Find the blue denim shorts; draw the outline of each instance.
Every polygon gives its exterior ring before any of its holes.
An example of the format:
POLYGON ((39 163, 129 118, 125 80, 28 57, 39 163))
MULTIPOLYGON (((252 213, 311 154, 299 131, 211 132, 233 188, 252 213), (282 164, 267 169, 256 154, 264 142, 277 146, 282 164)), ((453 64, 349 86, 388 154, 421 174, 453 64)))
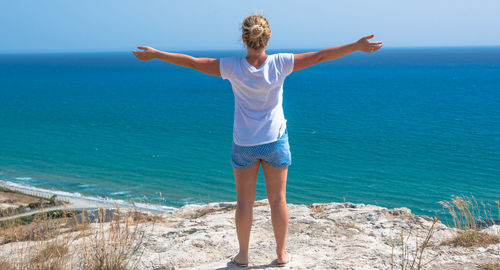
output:
POLYGON ((231 163, 234 168, 240 169, 250 167, 260 160, 264 161, 268 164, 275 167, 283 167, 291 165, 291 154, 288 139, 288 133, 286 128, 285 131, 281 137, 277 141, 270 143, 252 146, 244 146, 236 145, 233 141, 231 155, 231 163))

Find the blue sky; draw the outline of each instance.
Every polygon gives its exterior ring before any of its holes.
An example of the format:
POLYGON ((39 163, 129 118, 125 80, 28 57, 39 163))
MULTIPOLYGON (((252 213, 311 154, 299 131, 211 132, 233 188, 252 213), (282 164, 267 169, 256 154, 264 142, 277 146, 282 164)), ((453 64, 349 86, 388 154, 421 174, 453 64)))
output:
POLYGON ((377 1, 369 0, 347 1, 282 1, 239 1, 235 0, 187 1, 147 0, 143 1, 113 0, 17 0, 13 1, 2 1, 0 12, 0 53, 21 52, 115 51, 131 51, 138 45, 146 45, 165 50, 242 49, 239 24, 245 15, 261 11, 268 17, 273 32, 269 47, 273 49, 296 48, 319 48, 352 42, 364 35, 375 34, 375 39, 383 41, 385 47, 460 46, 500 46, 500 0, 465 1, 461 0, 377 1))

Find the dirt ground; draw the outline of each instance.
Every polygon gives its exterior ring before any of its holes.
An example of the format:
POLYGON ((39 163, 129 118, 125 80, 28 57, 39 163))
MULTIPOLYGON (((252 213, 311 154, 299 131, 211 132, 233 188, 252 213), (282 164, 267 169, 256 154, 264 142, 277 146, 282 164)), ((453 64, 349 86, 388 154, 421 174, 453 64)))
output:
POLYGON ((26 206, 31 203, 39 202, 39 198, 34 197, 32 196, 14 192, 6 192, 2 190, 0 190, 0 210, 4 210, 10 208, 10 207, 17 208, 17 207, 22 205, 26 206))

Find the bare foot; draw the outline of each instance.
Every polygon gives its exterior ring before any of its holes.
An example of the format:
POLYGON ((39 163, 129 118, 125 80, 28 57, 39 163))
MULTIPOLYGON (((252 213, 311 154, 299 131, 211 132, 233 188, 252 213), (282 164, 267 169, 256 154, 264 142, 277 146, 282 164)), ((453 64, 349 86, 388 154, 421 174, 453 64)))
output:
POLYGON ((288 263, 290 260, 290 255, 285 250, 285 253, 280 255, 278 255, 278 258, 277 263, 281 264, 284 263, 288 263))
POLYGON ((239 253, 234 257, 234 261, 241 264, 248 264, 248 256, 244 257, 246 256, 240 255, 240 253, 239 253))

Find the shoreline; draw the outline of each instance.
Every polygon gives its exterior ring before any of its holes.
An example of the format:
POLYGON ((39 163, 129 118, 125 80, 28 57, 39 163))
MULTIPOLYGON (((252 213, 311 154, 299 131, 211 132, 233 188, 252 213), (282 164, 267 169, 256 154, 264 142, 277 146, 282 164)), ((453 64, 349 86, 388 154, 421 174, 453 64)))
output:
POLYGON ((115 208, 115 204, 122 208, 132 209, 134 207, 138 210, 144 212, 149 212, 155 214, 160 214, 172 211, 179 208, 155 204, 140 203, 136 202, 131 203, 120 199, 116 199, 108 197, 100 197, 89 195, 83 195, 78 192, 71 192, 38 187, 25 184, 21 184, 13 181, 2 179, 0 177, 0 187, 12 190, 26 195, 48 199, 54 195, 58 196, 55 200, 64 202, 66 207, 73 210, 77 210, 101 208, 115 208))

